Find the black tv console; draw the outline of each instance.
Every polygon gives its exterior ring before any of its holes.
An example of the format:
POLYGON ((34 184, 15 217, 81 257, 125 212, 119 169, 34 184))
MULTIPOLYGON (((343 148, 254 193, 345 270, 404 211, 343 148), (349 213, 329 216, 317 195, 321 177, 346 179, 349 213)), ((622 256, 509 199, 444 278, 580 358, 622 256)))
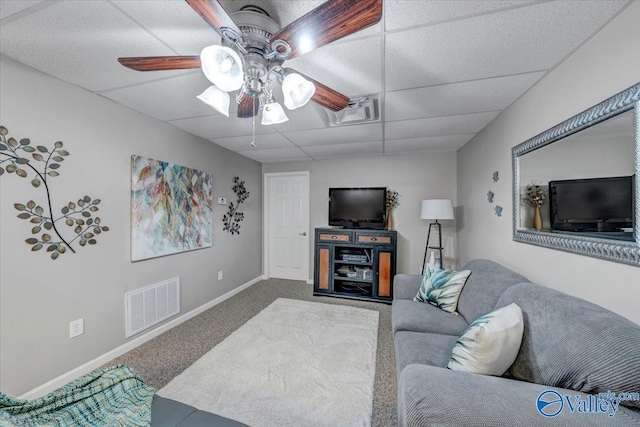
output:
POLYGON ((321 295, 390 303, 393 296, 393 279, 396 269, 397 237, 397 231, 354 229, 316 228, 315 236, 314 295, 321 295))

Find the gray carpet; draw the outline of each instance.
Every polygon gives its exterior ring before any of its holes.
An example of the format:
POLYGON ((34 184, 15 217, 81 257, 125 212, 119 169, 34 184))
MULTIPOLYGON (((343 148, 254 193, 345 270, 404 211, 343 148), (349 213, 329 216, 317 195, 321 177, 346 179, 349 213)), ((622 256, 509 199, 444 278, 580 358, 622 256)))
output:
POLYGON ((372 426, 397 426, 395 369, 394 350, 391 329, 391 305, 328 297, 317 297, 312 295, 313 289, 312 285, 297 281, 270 279, 258 283, 178 326, 112 361, 108 365, 125 364, 136 369, 147 383, 157 389, 161 388, 250 319, 278 298, 287 298, 364 308, 379 311, 379 323, 375 380, 374 385, 372 426))

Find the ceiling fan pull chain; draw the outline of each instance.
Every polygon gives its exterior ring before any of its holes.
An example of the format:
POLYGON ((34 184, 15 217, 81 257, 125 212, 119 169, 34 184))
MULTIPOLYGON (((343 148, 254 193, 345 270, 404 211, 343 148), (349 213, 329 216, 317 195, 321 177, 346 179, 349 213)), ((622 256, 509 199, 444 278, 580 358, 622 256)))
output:
POLYGON ((258 147, 255 141, 255 115, 253 115, 252 118, 252 141, 250 145, 254 148, 258 147))

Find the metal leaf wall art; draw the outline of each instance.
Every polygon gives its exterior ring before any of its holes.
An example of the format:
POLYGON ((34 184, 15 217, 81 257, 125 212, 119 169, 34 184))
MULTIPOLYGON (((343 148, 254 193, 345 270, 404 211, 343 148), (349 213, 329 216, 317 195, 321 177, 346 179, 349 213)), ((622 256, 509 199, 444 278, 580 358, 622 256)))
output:
POLYGON ((244 214, 238 211, 239 206, 249 197, 249 192, 246 190, 244 181, 240 181, 240 177, 234 177, 234 184, 232 188, 238 199, 236 203, 230 202, 228 209, 228 213, 223 216, 223 230, 231 233, 232 234, 239 234, 240 223, 244 218, 244 214))
POLYGON ((52 149, 41 145, 33 146, 28 138, 24 138, 19 141, 11 137, 7 137, 8 131, 6 127, 0 125, 0 176, 4 176, 5 170, 9 174, 14 174, 21 178, 26 178, 33 173, 31 184, 34 188, 46 190, 47 205, 43 207, 32 200, 22 203, 14 203, 14 208, 20 212, 17 217, 24 220, 29 220, 33 237, 27 238, 24 242, 31 246, 31 251, 39 251, 44 248, 54 261, 68 250, 75 253, 72 243, 77 240, 80 246, 95 245, 99 234, 109 231, 109 227, 102 225, 99 217, 92 217, 99 209, 100 199, 93 199, 86 195, 75 202, 71 201, 60 209, 61 216, 55 217, 52 205, 49 180, 60 175, 58 171, 66 157, 70 155, 69 151, 63 149, 63 141, 56 141, 52 149), (73 239, 65 238, 58 228, 61 221, 67 226, 73 229, 73 239), (43 166, 39 169, 35 166, 43 166))

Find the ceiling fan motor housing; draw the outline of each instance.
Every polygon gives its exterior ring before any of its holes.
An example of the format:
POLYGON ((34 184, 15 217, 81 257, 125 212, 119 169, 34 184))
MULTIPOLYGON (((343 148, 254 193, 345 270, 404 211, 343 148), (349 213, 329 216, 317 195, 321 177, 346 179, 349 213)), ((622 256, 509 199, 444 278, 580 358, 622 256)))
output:
POLYGON ((223 37, 222 44, 236 50, 244 58, 247 81, 245 88, 245 92, 250 96, 255 97, 259 97, 262 91, 269 70, 276 66, 280 66, 284 61, 276 56, 264 57, 271 52, 270 41, 270 37, 280 29, 280 25, 268 16, 265 12, 258 8, 250 7, 246 7, 241 10, 232 14, 231 17, 243 34, 245 53, 240 52, 234 42, 223 37))

